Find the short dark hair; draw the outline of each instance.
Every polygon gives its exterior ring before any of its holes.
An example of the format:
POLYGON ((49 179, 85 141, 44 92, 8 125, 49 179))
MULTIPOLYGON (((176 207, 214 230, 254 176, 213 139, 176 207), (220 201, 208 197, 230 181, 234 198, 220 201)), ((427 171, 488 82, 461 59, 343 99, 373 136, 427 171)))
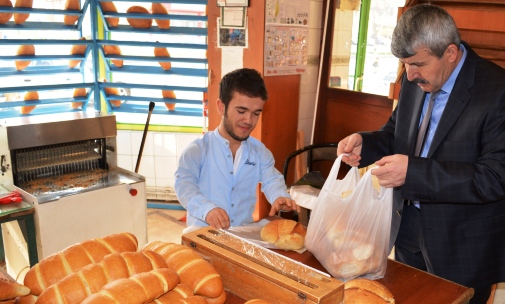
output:
POLYGON ((223 102, 226 110, 235 92, 240 93, 252 98, 260 97, 264 101, 268 100, 268 95, 264 81, 259 72, 253 69, 245 68, 241 68, 228 73, 223 77, 220 83, 220 88, 219 99, 223 102))
POLYGON ((415 55, 420 48, 426 48, 436 57, 441 58, 449 45, 454 44, 459 48, 461 41, 460 34, 454 21, 450 14, 440 7, 429 4, 418 4, 406 10, 401 16, 395 28, 392 36, 391 51, 394 56, 401 59, 410 57, 415 55))

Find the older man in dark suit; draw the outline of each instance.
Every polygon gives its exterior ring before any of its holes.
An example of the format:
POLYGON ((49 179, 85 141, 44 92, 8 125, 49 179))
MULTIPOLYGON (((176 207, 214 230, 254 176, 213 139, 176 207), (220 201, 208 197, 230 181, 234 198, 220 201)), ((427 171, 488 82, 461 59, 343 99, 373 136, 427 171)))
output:
POLYGON ((408 9, 401 17, 394 31, 391 50, 405 65, 406 73, 403 78, 398 104, 388 122, 378 131, 353 134, 339 142, 338 154, 349 153, 342 160, 352 166, 366 166, 374 163, 381 166, 373 171, 382 186, 395 188, 390 248, 395 244, 395 259, 476 290, 470 303, 485 303, 489 297, 492 284, 505 280, 505 70, 478 56, 466 43, 461 42, 459 33, 451 16, 440 7, 423 4, 408 9))

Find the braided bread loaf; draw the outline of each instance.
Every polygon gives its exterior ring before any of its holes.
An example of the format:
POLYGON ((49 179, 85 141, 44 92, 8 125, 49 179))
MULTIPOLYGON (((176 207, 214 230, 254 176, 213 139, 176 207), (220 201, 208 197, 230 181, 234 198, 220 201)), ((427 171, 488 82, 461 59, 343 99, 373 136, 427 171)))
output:
POLYGON ((187 284, 192 287, 194 295, 200 295, 205 297, 214 298, 220 297, 224 291, 223 283, 219 274, 211 264, 200 256, 198 253, 189 247, 182 245, 167 242, 157 241, 146 245, 142 250, 151 250, 160 254, 166 261, 168 266, 176 270, 180 277, 182 283, 187 284))
POLYGON ((173 269, 169 268, 160 268, 134 275, 129 278, 125 278, 112 281, 106 285, 97 293, 91 295, 81 302, 83 304, 133 304, 141 304, 148 303, 171 290, 180 282, 179 277, 173 269))
POLYGON ((120 279, 126 278, 139 273, 150 271, 154 269, 167 268, 165 260, 157 253, 150 251, 142 252, 126 252, 107 255, 101 262, 88 265, 77 272, 72 273, 42 292, 37 301, 38 304, 44 304, 79 303, 89 296, 100 291, 102 287, 111 282, 120 279))
POLYGON ((27 273, 24 279, 24 285, 28 287, 33 295, 39 295, 46 289, 66 276, 77 271, 90 264, 100 262, 106 255, 117 252, 137 252, 138 242, 133 234, 125 232, 125 233, 114 234, 100 238, 89 240, 73 245, 42 260, 30 269, 27 273))

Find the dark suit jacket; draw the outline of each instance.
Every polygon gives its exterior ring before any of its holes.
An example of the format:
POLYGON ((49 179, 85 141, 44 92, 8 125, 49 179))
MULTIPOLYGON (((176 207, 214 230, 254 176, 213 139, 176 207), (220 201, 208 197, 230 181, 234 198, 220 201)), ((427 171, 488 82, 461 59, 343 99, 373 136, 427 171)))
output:
POLYGON ((404 200, 421 201, 421 223, 427 251, 425 255, 434 267, 435 274, 466 286, 479 287, 505 281, 505 70, 490 62, 479 57, 468 45, 464 44, 469 53, 458 76, 434 136, 427 158, 413 157, 420 116, 425 94, 416 84, 409 81, 404 76, 398 104, 387 123, 379 131, 361 133, 363 141, 361 166, 366 166, 387 155, 402 154, 410 156, 404 185, 394 189, 393 214, 390 248, 394 245, 398 232, 404 200))

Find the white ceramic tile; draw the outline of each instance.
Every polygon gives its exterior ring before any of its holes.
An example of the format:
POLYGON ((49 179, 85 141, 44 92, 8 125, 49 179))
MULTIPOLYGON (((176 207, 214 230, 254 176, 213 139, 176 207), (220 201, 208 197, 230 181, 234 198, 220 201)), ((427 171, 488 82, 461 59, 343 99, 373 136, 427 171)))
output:
POLYGON ((303 130, 304 134, 305 134, 304 141, 304 145, 306 145, 310 144, 311 139, 312 135, 313 122, 313 118, 305 118, 303 119, 299 119, 298 122, 298 130, 303 130))
POLYGON ((309 29, 308 40, 308 54, 309 56, 314 55, 319 55, 320 53, 321 29, 309 29))
POLYGON ((154 155, 157 156, 176 156, 176 136, 174 133, 162 132, 154 133, 153 132, 154 155))
POLYGON ((123 168, 130 171, 134 171, 134 166, 133 164, 131 155, 117 155, 117 159, 118 167, 123 168))
MULTIPOLYGON (((155 167, 154 156, 143 155, 140 160, 139 172, 137 172, 147 178, 155 178, 155 167)), ((137 156, 132 156, 133 167, 134 166, 135 168, 137 161, 137 156)))
MULTIPOLYGON (((140 150, 140 146, 142 141, 143 136, 143 132, 141 131, 132 131, 131 137, 132 139, 132 155, 138 155, 140 150)), ((142 153, 143 156, 149 155, 152 156, 154 155, 153 134, 149 132, 146 135, 146 139, 144 145, 142 153)))
POLYGON ((162 188, 170 187, 174 187, 174 182, 176 181, 172 178, 156 178, 155 184, 156 182, 156 187, 164 187, 162 188))
POLYGON ((316 99, 316 93, 303 93, 305 94, 300 94, 300 102, 299 109, 298 113, 299 113, 298 119, 309 118, 310 118, 314 117, 314 113, 315 109, 314 110, 316 99))
POLYGON ((322 24, 321 20, 325 18, 322 16, 323 10, 323 5, 322 1, 318 1, 312 0, 310 2, 310 8, 309 15, 310 13, 309 20, 309 28, 311 29, 315 28, 317 29, 321 29, 321 24, 322 24))
POLYGON ((198 138, 200 138, 203 136, 200 134, 188 134, 178 133, 180 134, 176 134, 176 145, 177 143, 176 151, 176 155, 179 156, 181 155, 183 151, 187 146, 190 143, 194 140, 198 138))
POLYGON ((300 94, 307 93, 314 93, 317 91, 318 73, 318 67, 314 66, 308 66, 305 73, 305 81, 301 86, 300 90, 300 94))
POLYGON ((119 130, 118 129, 116 138, 117 154, 120 155, 131 155, 131 131, 127 130, 119 130))
POLYGON ((149 177, 145 177, 146 187, 154 187, 156 186, 156 182, 155 178, 149 177))
POLYGON ((154 159, 155 163, 155 176, 157 179, 160 178, 173 178, 174 176, 175 171, 177 167, 176 158, 175 156, 171 157, 157 156, 156 155, 154 159))

